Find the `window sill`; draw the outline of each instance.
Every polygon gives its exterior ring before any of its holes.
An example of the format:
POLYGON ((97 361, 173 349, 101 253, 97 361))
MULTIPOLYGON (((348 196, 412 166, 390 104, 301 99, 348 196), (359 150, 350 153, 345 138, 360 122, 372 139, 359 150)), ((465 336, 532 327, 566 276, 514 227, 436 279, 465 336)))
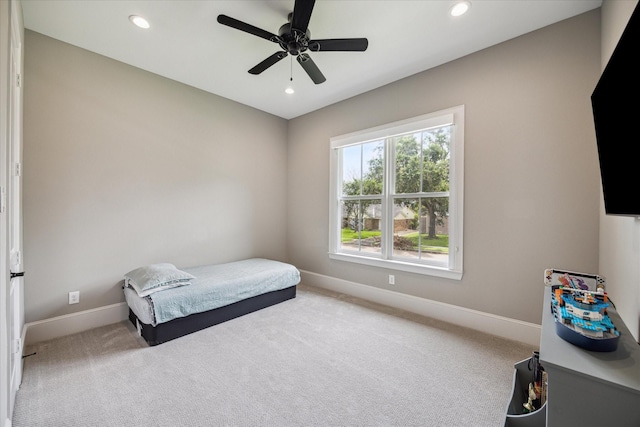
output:
POLYGON ((413 273, 445 278, 455 280, 461 280, 463 275, 462 271, 453 270, 429 265, 423 265, 393 260, 385 260, 374 258, 348 254, 340 253, 329 253, 329 259, 362 264, 376 267, 403 271, 413 273))

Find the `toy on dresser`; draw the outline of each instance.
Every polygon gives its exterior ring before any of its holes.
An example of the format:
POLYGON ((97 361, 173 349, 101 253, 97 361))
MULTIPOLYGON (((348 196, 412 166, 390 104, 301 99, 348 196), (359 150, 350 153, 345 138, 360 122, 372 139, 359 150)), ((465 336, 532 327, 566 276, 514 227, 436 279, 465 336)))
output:
POLYGON ((607 352, 616 351, 620 334, 607 314, 607 309, 611 304, 607 294, 604 289, 605 279, 599 276, 558 270, 546 269, 545 274, 545 285, 550 286, 552 294, 551 307, 555 322, 557 335, 566 341, 590 351, 607 352))

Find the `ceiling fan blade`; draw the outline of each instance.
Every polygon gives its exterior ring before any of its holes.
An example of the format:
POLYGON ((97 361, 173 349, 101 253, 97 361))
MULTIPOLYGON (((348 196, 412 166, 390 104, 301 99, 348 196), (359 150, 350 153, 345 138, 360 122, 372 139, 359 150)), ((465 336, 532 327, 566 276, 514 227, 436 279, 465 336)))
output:
POLYGON ((303 34, 307 31, 312 12, 314 6, 315 0, 295 0, 294 8, 291 23, 291 27, 301 31, 303 34))
POLYGON ((309 49, 312 51, 365 51, 368 46, 368 39, 364 38, 349 38, 345 39, 331 39, 309 40, 309 49))
POLYGON ((298 55, 297 60, 298 62, 306 72, 315 84, 320 84, 326 81, 325 77, 311 58, 308 54, 305 53, 298 55))
POLYGON ((267 58, 263 61, 258 64, 248 71, 251 75, 252 74, 256 75, 261 73, 282 59, 289 55, 287 54, 289 53, 282 51, 275 53, 267 58))
POLYGON ((272 33, 254 26, 230 17, 222 14, 217 17, 217 21, 221 24, 243 31, 248 33, 265 39, 270 41, 277 42, 279 41, 279 37, 272 33))

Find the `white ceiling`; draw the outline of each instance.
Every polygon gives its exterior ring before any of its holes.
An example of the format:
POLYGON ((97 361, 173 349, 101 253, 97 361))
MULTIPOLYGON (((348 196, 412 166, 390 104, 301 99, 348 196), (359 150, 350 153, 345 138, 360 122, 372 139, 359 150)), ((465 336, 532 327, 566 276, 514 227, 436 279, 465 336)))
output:
POLYGON ((455 0, 317 0, 309 24, 311 39, 366 37, 370 43, 366 52, 310 52, 311 57, 326 77, 327 81, 316 86, 296 61, 287 57, 257 76, 247 73, 249 69, 280 49, 276 43, 217 23, 217 15, 223 14, 276 34, 293 8, 294 0, 205 0, 199 1, 179 0, 132 1, 114 0, 22 0, 25 28, 91 51, 287 119, 296 117, 540 28, 601 6, 602 0, 473 0, 468 14, 455 18, 448 13, 455 0), (130 23, 128 17, 133 14, 141 15, 151 23, 151 29, 143 30, 130 23), (288 96, 283 90, 292 83, 296 93, 288 96))

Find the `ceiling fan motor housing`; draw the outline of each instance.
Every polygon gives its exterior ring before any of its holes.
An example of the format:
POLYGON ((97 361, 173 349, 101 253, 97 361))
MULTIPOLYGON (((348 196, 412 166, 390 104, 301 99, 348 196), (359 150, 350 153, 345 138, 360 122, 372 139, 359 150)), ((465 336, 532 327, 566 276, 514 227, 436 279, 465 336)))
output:
POLYGON ((291 23, 287 23, 281 26, 278 33, 281 39, 279 43, 283 50, 287 51, 290 55, 297 55, 307 50, 310 38, 311 38, 310 30, 308 29, 304 32, 291 27, 291 23))

